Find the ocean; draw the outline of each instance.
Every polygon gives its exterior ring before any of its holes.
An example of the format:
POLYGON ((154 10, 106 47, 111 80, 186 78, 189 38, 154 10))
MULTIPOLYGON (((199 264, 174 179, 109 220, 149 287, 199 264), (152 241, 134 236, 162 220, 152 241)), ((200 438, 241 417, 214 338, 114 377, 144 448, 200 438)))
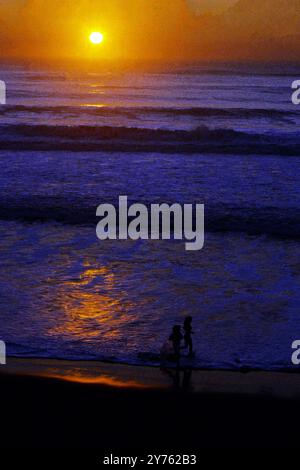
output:
POLYGON ((0 107, 0 339, 6 341, 9 356, 115 361, 136 364, 159 364, 159 352, 173 325, 182 322, 186 315, 193 315, 195 354, 193 365, 200 368, 258 368, 267 370, 291 368, 292 342, 300 337, 300 133, 300 108, 291 103, 291 83, 300 77, 300 67, 288 65, 195 64, 137 72, 109 70, 79 71, 1 64, 0 79, 7 83, 7 104, 0 107), (96 207, 102 203, 118 204, 119 195, 127 195, 131 203, 205 203, 205 247, 200 252, 186 252, 182 241, 99 241, 96 236, 96 207))

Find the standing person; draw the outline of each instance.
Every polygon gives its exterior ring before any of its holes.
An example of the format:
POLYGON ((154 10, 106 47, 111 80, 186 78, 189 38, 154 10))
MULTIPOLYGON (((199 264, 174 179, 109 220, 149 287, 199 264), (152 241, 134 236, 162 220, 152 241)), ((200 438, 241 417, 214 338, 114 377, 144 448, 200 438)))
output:
POLYGON ((193 345, 192 336, 193 332, 192 327, 192 318, 191 316, 187 316, 184 321, 184 325, 183 327, 184 331, 184 335, 185 347, 189 349, 189 355, 190 357, 193 356, 193 345))
POLYGON ((175 358, 177 364, 177 368, 179 368, 180 362, 180 347, 183 336, 181 332, 181 326, 179 325, 175 325, 173 328, 172 333, 169 338, 169 339, 172 343, 174 352, 175 358))

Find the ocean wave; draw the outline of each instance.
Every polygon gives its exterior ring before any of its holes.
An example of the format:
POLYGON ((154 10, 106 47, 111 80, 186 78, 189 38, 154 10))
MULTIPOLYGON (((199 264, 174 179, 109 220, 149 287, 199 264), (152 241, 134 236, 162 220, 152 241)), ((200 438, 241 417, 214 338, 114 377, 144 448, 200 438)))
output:
MULTIPOLYGON (((99 362, 111 364, 138 366, 144 366, 161 367, 161 355, 157 352, 143 353, 132 355, 120 354, 116 357, 107 354, 82 352, 70 351, 67 352, 63 350, 64 344, 62 341, 61 348, 59 351, 52 352, 24 351, 15 350, 13 347, 9 347, 9 352, 8 357, 12 358, 35 359, 57 361, 63 361, 74 362, 74 366, 78 366, 78 362, 84 366, 84 362, 99 362)), ((294 365, 286 362, 271 364, 254 360, 241 363, 239 360, 232 359, 227 361, 214 361, 201 358, 193 359, 192 369, 197 370, 225 370, 245 372, 258 371, 278 371, 285 372, 294 370, 294 365)), ((191 366, 190 359, 183 357, 181 359, 182 365, 191 366)), ((167 363, 170 368, 175 367, 173 360, 167 363)))
POLYGON ((0 108, 0 115, 7 115, 17 113, 34 113, 39 114, 48 113, 57 115, 64 114, 84 114, 101 117, 122 116, 146 115, 148 114, 172 116, 211 117, 218 117, 243 119, 258 118, 288 120, 293 117, 300 117, 299 111, 293 110, 263 109, 265 108, 219 108, 197 107, 187 107, 183 108, 175 107, 133 107, 124 107, 126 106, 116 107, 106 106, 100 107, 91 105, 77 106, 59 106, 11 105, 5 105, 0 108))
MULTIPOLYGON (((202 76, 209 75, 207 76, 242 77, 270 77, 281 78, 299 76, 300 72, 299 65, 286 64, 285 70, 281 67, 275 66, 262 67, 256 66, 254 71, 252 66, 246 67, 241 67, 240 64, 231 64, 230 68, 226 67, 222 68, 213 68, 194 65, 189 65, 188 67, 180 68, 176 68, 176 74, 191 76, 196 75, 202 76)), ((172 70, 166 70, 165 72, 161 70, 161 74, 169 74, 172 70)))
POLYGON ((181 153, 196 153, 246 155, 267 155, 300 156, 300 137, 297 133, 289 134, 276 134, 272 135, 243 132, 226 128, 212 129, 202 126, 190 131, 182 130, 151 129, 131 127, 97 126, 59 126, 37 125, 1 125, 0 130, 1 134, 0 141, 0 150, 11 150, 32 151, 36 150, 100 151, 181 153))
MULTIPOLYGON (((233 232, 246 233, 250 235, 262 235, 296 240, 300 239, 300 208, 287 208, 265 207, 258 208, 244 207, 233 207, 225 205, 214 206, 207 203, 205 211, 205 232, 215 232, 226 233, 233 232)), ((0 221, 16 221, 28 223, 57 223, 70 225, 95 226, 99 220, 96 216, 96 211, 99 201, 94 200, 89 202, 77 200, 78 201, 53 198, 55 199, 30 196, 27 200, 8 199, 0 200, 0 221)), ((106 202, 118 207, 118 200, 106 200, 106 202)), ((138 201, 145 204, 150 209, 150 203, 146 201, 138 201)), ((173 223, 171 219, 171 231, 173 231, 173 223)), ((133 200, 128 204, 136 202, 133 200)))

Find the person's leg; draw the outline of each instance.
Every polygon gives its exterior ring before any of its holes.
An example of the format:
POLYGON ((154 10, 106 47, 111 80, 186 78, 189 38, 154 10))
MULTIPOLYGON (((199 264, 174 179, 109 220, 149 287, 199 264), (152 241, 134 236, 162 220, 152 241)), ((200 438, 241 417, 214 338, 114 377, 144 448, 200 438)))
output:
POLYGON ((193 342, 191 337, 190 336, 188 343, 189 351, 189 355, 192 355, 193 353, 193 342))
POLYGON ((180 365, 180 346, 176 347, 175 351, 176 363, 177 369, 179 369, 180 365))

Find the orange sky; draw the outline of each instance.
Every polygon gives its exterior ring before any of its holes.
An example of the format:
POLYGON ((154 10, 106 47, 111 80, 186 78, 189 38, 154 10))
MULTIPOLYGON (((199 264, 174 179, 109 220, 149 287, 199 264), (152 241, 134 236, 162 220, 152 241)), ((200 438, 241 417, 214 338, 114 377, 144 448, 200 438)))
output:
POLYGON ((176 60, 249 59, 264 58, 264 53, 269 58, 293 57, 297 52, 290 51, 299 40, 297 22, 293 20, 293 14, 300 5, 300 0, 240 0, 70 0, 0 0, 0 57, 43 58, 93 58, 117 60, 153 60, 172 61, 176 60), (104 33, 106 41, 99 47, 92 47, 87 39, 91 30, 98 30, 104 33))

